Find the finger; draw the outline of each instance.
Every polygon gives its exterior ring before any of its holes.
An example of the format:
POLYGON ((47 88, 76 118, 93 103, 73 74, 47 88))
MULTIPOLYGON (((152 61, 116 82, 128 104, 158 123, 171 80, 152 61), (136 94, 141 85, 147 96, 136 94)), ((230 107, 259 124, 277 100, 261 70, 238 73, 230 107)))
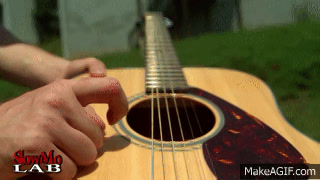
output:
POLYGON ((128 104, 126 96, 118 80, 110 77, 106 77, 104 78, 85 78, 77 80, 72 80, 73 82, 72 88, 80 103, 85 106, 91 103, 106 103, 110 106, 107 114, 107 118, 110 125, 114 124, 128 112, 128 104))
MULTIPOLYGON (((52 162, 50 160, 50 151, 52 151, 53 149, 52 156, 53 161, 54 161, 58 158, 55 157, 61 156, 61 163, 59 167, 54 166, 53 165, 51 170, 57 173, 51 173, 45 174, 54 179, 70 179, 74 177, 75 177, 77 171, 77 167, 73 160, 56 146, 50 142, 45 145, 47 146, 38 146, 29 151, 30 150, 25 150, 25 156, 28 155, 38 155, 36 156, 42 155, 42 152, 45 152, 47 157, 46 157, 40 158, 43 160, 48 157, 48 161, 50 161, 50 162, 38 162, 42 171, 46 171, 48 167, 49 166, 46 165, 60 163, 58 162, 52 162), (60 168, 60 173, 55 171, 59 171, 60 168)), ((32 164, 28 165, 24 165, 20 168, 27 169, 29 169, 34 165, 32 164)))
POLYGON ((85 59, 88 61, 88 70, 91 77, 105 77, 106 75, 106 69, 105 64, 100 61, 94 58, 89 58, 85 59))
POLYGON ((74 76, 74 74, 78 74, 81 72, 87 72, 89 73, 91 77, 105 77, 106 75, 106 68, 104 64, 105 63, 103 63, 97 59, 93 58, 88 58, 84 59, 78 60, 73 61, 70 63, 68 71, 74 76))
POLYGON ((86 109, 88 115, 90 116, 91 120, 97 124, 101 129, 101 130, 105 130, 105 124, 101 118, 99 117, 101 116, 98 116, 95 110, 91 105, 87 105, 85 108, 85 111, 86 109))
POLYGON ((58 155, 60 155, 61 156, 63 161, 60 166, 61 167, 61 171, 58 173, 50 173, 47 175, 53 179, 71 179, 76 176, 77 170, 77 166, 73 160, 67 155, 64 153, 59 149, 55 146, 53 148, 55 151, 54 150, 55 156, 58 155))
MULTIPOLYGON (((103 143, 103 135, 104 137, 103 130, 99 125, 100 124, 95 122, 95 121, 99 122, 101 120, 93 120, 94 116, 88 113, 85 109, 79 102, 76 97, 71 88, 67 88, 69 89, 64 89, 60 96, 64 99, 56 100, 56 98, 48 103, 52 107, 54 107, 56 111, 53 112, 51 116, 55 118, 56 123, 52 123, 51 127, 58 127, 57 123, 59 126, 64 124, 62 122, 66 121, 69 125, 78 130, 82 132, 90 138, 98 149, 103 143), (56 115, 59 114, 59 116, 56 115)), ((52 112, 47 112, 48 115, 52 112)))
POLYGON ((94 162, 97 157, 97 149, 93 142, 85 134, 78 130, 73 128, 69 124, 64 121, 62 121, 57 128, 53 131, 51 133, 53 137, 53 143, 66 154, 78 165, 88 165, 94 162))

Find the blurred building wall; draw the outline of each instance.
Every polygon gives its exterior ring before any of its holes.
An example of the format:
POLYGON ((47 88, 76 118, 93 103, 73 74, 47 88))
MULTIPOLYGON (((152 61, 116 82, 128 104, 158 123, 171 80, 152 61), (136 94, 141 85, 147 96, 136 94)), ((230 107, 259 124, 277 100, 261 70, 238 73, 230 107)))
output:
POLYGON ((251 29, 268 26, 276 25, 280 25, 287 24, 299 21, 309 21, 307 16, 320 17, 320 0, 217 0, 217 2, 212 9, 211 17, 211 21, 212 31, 233 31, 239 29, 238 14, 239 14, 238 10, 240 10, 241 22, 243 28, 247 29, 251 29))
POLYGON ((252 28, 264 26, 282 24, 286 24, 294 22, 298 18, 299 14, 304 13, 308 13, 312 14, 319 13, 319 8, 318 12, 314 11, 311 6, 315 7, 320 5, 320 0, 258 0, 260 1, 254 0, 242 0, 241 9, 242 11, 244 27, 248 28, 252 28), (303 7, 306 6, 306 9, 299 9, 299 7, 303 7), (301 12, 303 11, 309 11, 307 12, 301 12), (310 6, 310 8, 307 7, 310 6))
MULTIPOLYGON (((84 56, 95 55, 101 53, 125 50, 129 49, 130 34, 136 26, 136 21, 139 19, 137 9, 137 4, 140 1, 144 8, 149 7, 149 9, 165 12, 172 11, 176 11, 180 6, 175 4, 175 8, 170 7, 176 0, 149 0, 80 0, 59 0, 59 4, 60 24, 64 56, 68 58, 74 58, 84 56)), ((315 17, 320 17, 320 0, 218 0, 212 1, 210 9, 206 14, 201 14, 202 10, 195 10, 198 12, 191 12, 196 9, 191 7, 187 24, 189 29, 190 35, 195 35, 212 31, 236 31, 242 27, 246 29, 252 29, 267 26, 287 24, 297 21, 301 21, 308 20, 310 14, 315 17)), ((182 27, 177 33, 182 34, 186 30, 182 27)), ((173 18, 180 14, 172 13, 173 18)), ((204 2, 200 0, 198 3, 204 2)), ((176 25, 180 23, 174 22, 176 25)))
POLYGON ((3 26, 19 39, 25 42, 33 44, 37 44, 39 41, 37 33, 33 16, 33 11, 35 7, 34 0, 1 0, 0 3, 2 4, 3 18, 3 26))
POLYGON ((66 58, 75 58, 83 56, 96 55, 100 53, 125 50, 129 49, 129 34, 138 18, 136 0, 59 0, 58 3, 60 19, 60 29, 63 45, 63 53, 66 58))

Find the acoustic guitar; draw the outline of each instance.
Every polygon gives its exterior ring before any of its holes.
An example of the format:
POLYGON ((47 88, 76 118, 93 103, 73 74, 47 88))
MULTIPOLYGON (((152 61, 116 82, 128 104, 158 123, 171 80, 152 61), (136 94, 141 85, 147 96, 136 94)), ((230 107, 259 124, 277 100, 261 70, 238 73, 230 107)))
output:
MULTIPOLYGON (((279 110, 274 96, 268 86, 258 78, 249 74, 233 70, 217 68, 181 68, 161 13, 147 13, 145 17, 145 48, 146 68, 135 68, 108 70, 108 75, 117 78, 121 83, 129 99, 129 113, 115 125, 106 127, 107 138, 103 147, 98 150, 102 155, 98 158, 95 166, 84 168, 82 179, 113 179, 117 180, 128 179, 219 179, 240 179, 240 164, 320 164, 320 144, 299 132, 287 122, 279 110)), ((94 104, 93 106, 97 112, 108 125, 105 116, 108 106, 103 104, 94 104)))

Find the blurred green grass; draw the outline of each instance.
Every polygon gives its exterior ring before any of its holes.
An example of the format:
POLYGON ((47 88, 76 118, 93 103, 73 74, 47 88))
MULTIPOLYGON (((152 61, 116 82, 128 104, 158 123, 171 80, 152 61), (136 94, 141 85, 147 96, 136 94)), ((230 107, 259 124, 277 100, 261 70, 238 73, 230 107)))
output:
MULTIPOLYGON (((232 32, 222 33, 211 33, 174 42, 181 64, 185 66, 196 66, 221 67, 240 70, 257 76, 266 82, 272 89, 276 97, 278 104, 286 119, 295 127, 309 136, 320 141, 320 44, 320 24, 316 23, 301 23, 289 25, 263 28, 255 30, 245 30, 233 33, 232 32)), ((105 63, 107 68, 126 67, 144 67, 144 61, 139 50, 135 49, 129 52, 108 54, 97 57, 105 63)), ((29 89, 2 81, 0 83, 0 101, 14 97, 24 92, 29 89)), ((41 44, 42 47, 53 53, 61 55, 60 44, 60 40, 54 37, 51 41, 41 44)))

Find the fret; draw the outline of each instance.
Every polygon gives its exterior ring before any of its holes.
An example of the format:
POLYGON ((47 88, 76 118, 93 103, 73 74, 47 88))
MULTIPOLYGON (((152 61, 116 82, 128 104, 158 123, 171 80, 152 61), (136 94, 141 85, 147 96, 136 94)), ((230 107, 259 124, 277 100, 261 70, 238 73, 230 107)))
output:
MULTIPOLYGON (((185 83, 181 82, 177 82, 173 84, 172 81, 168 80, 169 81, 161 81, 163 82, 155 81, 150 81, 146 83, 147 89, 146 89, 148 93, 149 90, 151 90, 147 88, 155 88, 164 89, 165 86, 166 88, 167 89, 171 89, 172 85, 174 87, 172 88, 179 89, 187 89, 188 87, 189 86, 185 83)), ((170 91, 172 90, 168 91, 168 92, 172 92, 170 91)))
POLYGON ((170 79, 179 78, 183 78, 185 77, 180 74, 182 73, 168 74, 164 75, 159 73, 157 74, 148 74, 147 73, 146 78, 157 79, 170 79))
POLYGON ((146 56, 147 60, 146 58, 147 62, 148 60, 152 60, 152 58, 157 59, 169 58, 174 59, 179 59, 175 56, 174 56, 175 54, 169 52, 165 53, 167 52, 157 52, 159 53, 155 52, 151 52, 153 53, 147 53, 146 56))
POLYGON ((145 47, 146 69, 146 91, 151 92, 150 88, 158 88, 162 93, 165 87, 167 92, 171 92, 172 85, 175 91, 185 90, 189 88, 188 87, 186 80, 177 56, 169 34, 165 26, 162 15, 159 13, 147 13, 145 20, 145 26, 146 38, 145 47))
POLYGON ((175 83, 180 82, 184 83, 183 81, 184 77, 179 76, 173 77, 159 77, 155 76, 157 77, 146 77, 146 80, 152 82, 161 82, 159 83, 164 82, 168 82, 166 81, 170 82, 175 81, 175 83))
MULTIPOLYGON (((168 86, 171 86, 171 83, 172 81, 168 79, 164 81, 159 82, 161 81, 149 81, 145 84, 153 85, 166 84, 167 89, 168 88, 172 88, 168 86)), ((174 87, 178 85, 181 86, 179 85, 183 86, 187 86, 187 84, 183 82, 175 82, 173 85, 174 87)), ((163 88, 165 87, 161 87, 159 89, 163 88)))
POLYGON ((176 80, 180 79, 184 79, 184 76, 181 76, 181 73, 180 75, 178 74, 174 75, 170 74, 171 75, 161 76, 163 75, 158 75, 152 76, 148 75, 147 74, 146 79, 152 80, 156 80, 163 79, 165 81, 166 79, 171 80, 175 79, 176 80))
POLYGON ((170 53, 166 54, 164 54, 165 52, 161 53, 147 54, 146 55, 145 57, 148 59, 146 59, 147 63, 148 61, 159 60, 157 61, 162 60, 173 59, 177 61, 178 59, 178 58, 174 56, 170 56, 170 53))
POLYGON ((173 72, 176 73, 180 73, 180 74, 184 72, 180 69, 167 69, 161 70, 161 72, 158 70, 160 69, 149 69, 148 71, 150 72, 147 74, 151 74, 157 72, 155 73, 159 72, 157 73, 161 73, 168 74, 173 72))
POLYGON ((148 62, 148 67, 154 68, 157 67, 162 68, 160 67, 165 68, 180 68, 180 65, 176 62, 172 61, 174 62, 171 62, 167 61, 169 62, 161 61, 155 61, 153 62, 148 62), (164 62, 166 63, 163 63, 164 62))
POLYGON ((166 62, 170 61, 170 62, 179 64, 178 59, 173 57, 161 57, 161 59, 156 56, 147 56, 148 58, 149 59, 145 61, 148 63, 158 63, 156 62, 161 63, 166 62))
POLYGON ((145 47, 146 52, 149 53, 154 53, 158 51, 168 51, 175 54, 175 51, 173 47, 166 46, 162 46, 160 45, 156 47, 145 47))

